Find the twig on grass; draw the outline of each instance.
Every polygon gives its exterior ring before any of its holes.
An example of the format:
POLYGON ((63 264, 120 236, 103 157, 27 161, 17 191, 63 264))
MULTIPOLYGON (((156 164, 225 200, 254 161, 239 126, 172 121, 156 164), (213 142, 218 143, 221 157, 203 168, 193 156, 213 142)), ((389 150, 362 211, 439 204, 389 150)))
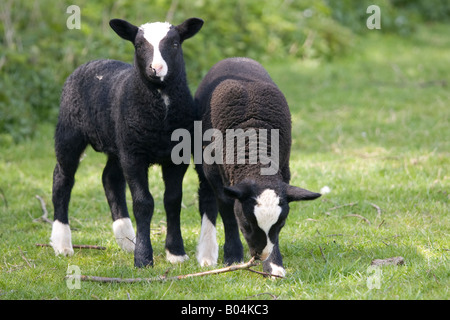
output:
POLYGON ((349 214, 344 217, 355 217, 359 218, 363 220, 370 225, 371 225, 370 221, 366 218, 360 215, 356 214, 349 214))
MULTIPOLYGON (((148 282, 155 282, 172 281, 195 277, 197 277, 228 272, 240 270, 250 270, 250 267, 255 266, 259 263, 255 261, 255 258, 251 258, 249 261, 243 264, 235 265, 223 268, 200 272, 183 275, 168 277, 166 275, 150 278, 113 278, 107 277, 93 276, 81 275, 80 278, 81 281, 86 281, 106 283, 125 283, 148 282)), ((267 273, 263 273, 257 272, 266 276, 275 276, 267 273)), ((74 276, 66 276, 66 278, 70 278, 74 276)))
POLYGON ((53 223, 48 217, 48 213, 45 202, 44 202, 43 198, 38 195, 34 196, 38 199, 41 205, 42 211, 43 211, 43 215, 40 217, 33 220, 35 222, 39 221, 40 219, 46 222, 51 224, 53 223))
POLYGON ((165 278, 167 278, 168 273, 169 275, 170 269, 169 267, 165 272, 162 277, 165 278))
POLYGON ((328 210, 330 211, 335 210, 345 207, 350 206, 350 207, 354 206, 358 204, 358 202, 354 202, 346 204, 345 204, 333 207, 328 210))
POLYGON ((314 262, 317 262, 314 256, 313 251, 311 248, 310 253, 312 256, 314 260, 314 262))
POLYGON ((398 256, 396 257, 395 257, 384 259, 376 259, 371 262, 371 265, 379 266, 388 265, 404 265, 405 263, 404 257, 398 256))
POLYGON ((28 260, 25 256, 25 255, 20 246, 18 246, 19 249, 21 253, 22 258, 23 258, 30 268, 34 268, 36 266, 32 266, 28 260))
MULTIPOLYGON (((106 250, 106 247, 94 245, 74 245, 71 247, 78 249, 89 249, 102 250, 106 250)), ((43 244, 37 243, 34 245, 41 247, 51 247, 51 245, 49 244, 43 244)))
POLYGON ((259 274, 265 277, 269 277, 270 275, 270 277, 279 278, 284 278, 283 276, 279 275, 271 274, 264 272, 259 271, 249 268, 247 269, 245 269, 251 272, 259 274))
POLYGON ((371 203, 369 204, 377 210, 377 218, 381 217, 382 210, 381 209, 379 206, 373 203, 371 203))
POLYGON ((435 274, 432 272, 430 271, 432 270, 429 270, 425 271, 429 274, 431 274, 434 278, 437 284, 441 284, 440 283, 437 278, 435 274))
POLYGON ((323 259, 324 259, 325 263, 327 263, 327 260, 320 245, 319 244, 319 248, 323 259))

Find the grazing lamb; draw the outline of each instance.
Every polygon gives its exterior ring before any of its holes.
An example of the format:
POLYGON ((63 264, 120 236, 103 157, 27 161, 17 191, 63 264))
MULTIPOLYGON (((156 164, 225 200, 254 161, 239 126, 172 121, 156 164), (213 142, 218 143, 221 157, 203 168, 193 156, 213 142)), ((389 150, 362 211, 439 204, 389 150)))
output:
MULTIPOLYGON (((239 236, 240 229, 249 247, 251 255, 264 261, 263 266, 265 271, 275 275, 285 275, 278 243, 278 236, 286 220, 289 210, 289 202, 293 201, 317 199, 320 194, 289 185, 290 176, 289 163, 291 144, 291 118, 287 102, 264 68, 257 62, 247 58, 230 58, 217 63, 207 74, 199 86, 194 99, 202 116, 202 128, 204 133, 211 129, 219 130, 220 134, 212 134, 223 146, 223 159, 229 157, 230 146, 222 142, 226 139, 217 139, 220 135, 226 136, 241 129, 247 138, 245 142, 245 157, 247 161, 252 157, 251 135, 247 132, 256 133, 259 137, 258 152, 263 148, 279 151, 275 158, 276 164, 270 164, 278 169, 271 173, 262 174, 269 163, 261 158, 256 162, 239 163, 236 157, 233 163, 224 160, 221 164, 203 161, 204 176, 200 175, 202 180, 207 179, 216 197, 218 208, 223 220, 225 231, 224 260, 226 265, 243 260, 243 249, 239 236), (260 140, 262 132, 270 133, 265 140, 260 140)), ((214 204, 201 208, 202 228, 197 253, 197 259, 201 265, 217 264, 217 244, 215 234, 215 226, 217 210, 214 204)), ((206 183, 201 183, 199 193, 202 198, 210 194, 206 183)), ((233 159, 238 149, 236 150, 230 159, 233 159)))
POLYGON ((193 98, 188 88, 181 44, 200 30, 204 20, 191 18, 176 26, 166 23, 147 23, 138 27, 124 20, 114 19, 110 21, 110 26, 121 38, 131 41, 135 47, 134 66, 123 62, 112 60, 91 61, 77 68, 66 80, 61 97, 60 110, 55 136, 55 148, 57 163, 54 170, 53 185, 54 222, 52 227, 51 242, 56 254, 71 255, 73 251, 68 216, 69 201, 80 156, 89 143, 96 151, 105 153, 108 159, 102 178, 105 193, 112 213, 114 234, 121 249, 134 252, 134 264, 138 267, 153 265, 153 252, 150 240, 150 224, 154 208, 154 201, 148 187, 148 169, 150 165, 160 164, 165 185, 164 202, 167 218, 166 255, 171 262, 183 261, 188 258, 185 253, 180 228, 180 212, 182 197, 182 180, 189 165, 185 164, 174 165, 170 158, 173 144, 170 138, 173 130, 182 128, 192 131, 195 112, 193 98), (126 182, 130 188, 137 228, 135 235, 127 209, 125 193, 126 182))

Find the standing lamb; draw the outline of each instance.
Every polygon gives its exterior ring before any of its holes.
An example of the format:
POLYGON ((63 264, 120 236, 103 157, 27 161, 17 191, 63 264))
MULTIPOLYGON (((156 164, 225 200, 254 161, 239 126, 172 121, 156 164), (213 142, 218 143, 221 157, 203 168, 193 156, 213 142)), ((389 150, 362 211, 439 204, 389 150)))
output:
MULTIPOLYGON (((291 119, 288 105, 283 95, 264 68, 257 62, 247 58, 230 58, 222 61, 213 66, 201 83, 195 95, 195 101, 202 115, 202 128, 204 133, 211 129, 218 130, 220 134, 212 134, 219 143, 226 139, 216 139, 222 135, 234 144, 234 137, 230 140, 227 135, 233 132, 244 132, 245 144, 245 159, 249 161, 256 151, 252 149, 250 132, 256 133, 259 141, 258 149, 260 158, 257 162, 239 163, 235 157, 237 150, 230 156, 230 146, 223 143, 222 150, 214 150, 223 155, 221 163, 212 163, 204 158, 203 166, 204 176, 200 175, 201 179, 207 179, 216 197, 218 208, 223 220, 225 231, 224 260, 226 265, 243 260, 243 248, 239 236, 240 229, 249 247, 251 255, 264 261, 262 266, 266 272, 281 276, 285 274, 279 249, 278 238, 281 229, 285 223, 289 210, 289 201, 312 200, 318 198, 320 194, 289 185, 290 176, 289 163, 291 144, 291 119), (261 149, 278 151, 273 164, 265 160, 261 156, 261 149), (277 169, 271 173, 267 165, 277 169), (267 137, 261 140, 263 131, 267 137), (225 159, 235 159, 231 163, 225 159)), ((215 225, 217 213, 216 205, 212 204, 202 210, 202 228, 197 253, 197 259, 201 265, 216 264, 218 257, 215 225)), ((203 198, 210 193, 208 183, 201 183, 199 192, 203 198)), ((238 140, 243 136, 236 135, 238 140)))
POLYGON ((188 258, 184 249, 180 228, 180 212, 182 197, 182 180, 189 165, 185 164, 174 165, 171 159, 171 151, 174 143, 170 139, 172 131, 180 127, 192 131, 195 114, 194 102, 188 87, 181 44, 200 30, 204 20, 191 18, 176 26, 166 23, 147 23, 138 27, 124 20, 114 19, 110 21, 111 28, 121 37, 132 42, 135 48, 134 65, 114 60, 100 60, 88 62, 75 70, 66 80, 61 97, 60 110, 55 136, 55 149, 57 161, 53 178, 53 190, 54 220, 51 237, 51 242, 56 254, 71 255, 73 251, 68 216, 68 208, 75 175, 81 154, 89 143, 96 151, 105 153, 108 158, 102 178, 105 193, 112 213, 114 234, 119 245, 124 250, 134 252, 134 264, 138 267, 153 265, 153 252, 150 240, 150 224, 154 208, 154 201, 148 187, 148 169, 150 165, 160 164, 165 185, 164 202, 167 218, 166 256, 170 262, 181 262, 188 258), (130 188, 137 228, 135 235, 127 209, 125 193, 126 182, 130 188))

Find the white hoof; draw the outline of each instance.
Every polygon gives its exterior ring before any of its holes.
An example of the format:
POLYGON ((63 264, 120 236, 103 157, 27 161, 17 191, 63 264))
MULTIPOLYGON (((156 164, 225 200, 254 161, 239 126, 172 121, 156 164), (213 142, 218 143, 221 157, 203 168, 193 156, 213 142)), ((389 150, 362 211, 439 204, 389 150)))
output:
POLYGON ((201 267, 214 266, 218 265, 217 264, 217 257, 201 257, 198 253, 197 256, 197 260, 201 267))
POLYGON ((271 269, 272 269, 270 273, 271 273, 271 275, 282 277, 285 277, 286 273, 286 271, 283 267, 276 265, 272 263, 270 263, 271 269))
POLYGON ((216 235, 216 229, 214 225, 210 221, 204 213, 202 220, 202 224, 200 237, 198 246, 197 247, 197 252, 196 257, 198 262, 202 267, 209 266, 213 266, 217 265, 218 255, 218 247, 216 235))
POLYGON ((185 254, 186 255, 175 255, 171 254, 166 248, 166 259, 173 264, 179 263, 183 263, 185 261, 189 259, 189 256, 185 254))
POLYGON ((55 219, 52 226, 52 232, 51 234, 50 243, 54 250, 56 255, 73 256, 74 252, 71 241, 71 234, 70 225, 62 223, 55 219))
POLYGON ((121 249, 127 252, 134 252, 135 248, 135 233, 133 228, 132 223, 130 218, 123 218, 117 220, 113 222, 113 229, 117 244, 118 244, 121 249))

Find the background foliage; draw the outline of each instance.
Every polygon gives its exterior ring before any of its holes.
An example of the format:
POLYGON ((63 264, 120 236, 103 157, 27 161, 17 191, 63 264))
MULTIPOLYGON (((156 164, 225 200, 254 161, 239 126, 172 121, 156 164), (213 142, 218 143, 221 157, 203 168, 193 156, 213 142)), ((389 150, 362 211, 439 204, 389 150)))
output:
POLYGON ((110 18, 124 18, 138 25, 145 22, 167 20, 176 24, 191 16, 197 16, 205 20, 204 28, 195 38, 186 42, 184 48, 191 87, 196 87, 202 77, 215 62, 230 56, 247 56, 258 60, 271 62, 289 59, 302 59, 329 60, 346 54, 351 50, 354 37, 365 28, 366 9, 369 4, 378 4, 382 11, 382 32, 412 33, 416 21, 443 20, 450 18, 450 4, 444 0, 420 1, 390 0, 345 0, 341 1, 319 0, 298 0, 294 1, 278 0, 263 1, 259 0, 234 1, 222 0, 197 0, 193 1, 173 0, 138 1, 74 0, 69 3, 52 0, 7 0, 0 3, 0 145, 14 143, 34 134, 37 123, 45 121, 56 122, 61 87, 65 79, 77 66, 93 59, 109 58, 132 62, 132 46, 118 38, 108 25, 110 18), (66 21, 70 14, 65 11, 71 3, 81 7, 81 30, 66 28, 66 21))

